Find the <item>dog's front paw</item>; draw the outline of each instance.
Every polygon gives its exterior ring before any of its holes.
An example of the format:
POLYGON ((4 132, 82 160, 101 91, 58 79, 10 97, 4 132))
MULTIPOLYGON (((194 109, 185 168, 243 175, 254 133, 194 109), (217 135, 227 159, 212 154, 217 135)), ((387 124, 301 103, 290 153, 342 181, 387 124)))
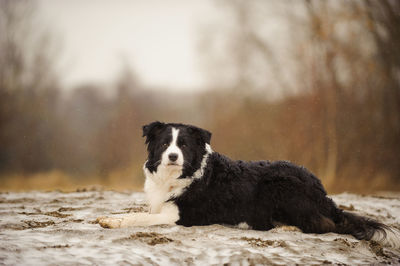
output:
POLYGON ((98 217, 96 220, 96 222, 102 226, 104 228, 121 228, 122 218, 118 218, 102 217, 98 217))

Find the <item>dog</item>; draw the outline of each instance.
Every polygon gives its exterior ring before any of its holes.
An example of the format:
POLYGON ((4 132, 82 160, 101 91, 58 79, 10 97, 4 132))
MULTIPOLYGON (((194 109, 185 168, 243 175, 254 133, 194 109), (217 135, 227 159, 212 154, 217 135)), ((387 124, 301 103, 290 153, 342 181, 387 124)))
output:
POLYGON ((116 228, 133 226, 170 225, 197 226, 216 224, 245 226, 255 230, 269 230, 278 225, 296 226, 305 233, 326 233, 330 232, 353 235, 357 239, 373 240, 388 246, 400 247, 400 238, 397 230, 381 223, 340 209, 328 196, 319 179, 306 169, 286 161, 235 161, 223 155, 213 151, 210 145, 211 133, 195 126, 176 123, 163 123, 158 121, 143 126, 143 136, 147 145, 148 158, 143 167, 146 178, 144 188, 149 206, 149 213, 133 213, 121 218, 99 217, 98 222, 103 228, 116 228))

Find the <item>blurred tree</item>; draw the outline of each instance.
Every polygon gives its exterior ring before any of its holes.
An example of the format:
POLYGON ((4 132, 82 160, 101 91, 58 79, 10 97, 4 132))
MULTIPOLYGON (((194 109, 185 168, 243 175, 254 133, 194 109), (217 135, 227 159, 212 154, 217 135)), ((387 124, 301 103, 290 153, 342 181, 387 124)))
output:
POLYGON ((367 180, 383 176, 382 184, 392 177, 392 183, 400 177, 400 164, 394 159, 400 146, 399 77, 399 30, 399 2, 390 0, 378 1, 315 1, 311 0, 283 2, 277 1, 237 1, 222 1, 222 7, 228 11, 229 25, 225 31, 218 31, 217 44, 226 49, 213 49, 215 36, 212 31, 208 47, 202 49, 220 60, 218 69, 214 69, 213 77, 224 77, 236 69, 232 84, 222 86, 232 98, 222 97, 215 102, 213 130, 224 137, 218 145, 224 148, 228 153, 250 159, 289 159, 305 165, 318 174, 329 188, 365 186, 360 182, 351 182, 351 180, 367 180), (276 31, 267 28, 272 23, 281 23, 279 37, 275 37, 276 31), (247 151, 230 143, 240 143, 245 140, 247 151), (276 90, 283 91, 281 99, 276 97, 276 90), (278 14, 267 13, 272 5, 274 9, 278 14), (279 46, 283 39, 284 49, 279 46), (271 78, 278 81, 270 82, 271 78))
POLYGON ((42 33, 33 25, 35 3, 31 1, 17 0, 0 0, 0 7, 0 144, 0 171, 11 170, 35 171, 49 169, 53 167, 52 153, 56 147, 57 137, 52 133, 58 120, 58 114, 57 103, 59 99, 57 80, 53 70, 54 58, 51 54, 50 38, 48 34, 42 33))
POLYGON ((397 173, 397 179, 400 180, 400 163, 395 158, 400 146, 400 48, 400 2, 392 0, 372 1, 366 1, 367 7, 366 25, 374 39, 376 46, 376 70, 377 74, 373 83, 371 83, 371 89, 374 93, 373 97, 379 102, 380 116, 382 122, 380 126, 384 132, 382 140, 382 146, 390 148, 390 152, 385 152, 385 154, 380 162, 392 172, 397 173))
POLYGON ((322 137, 326 146, 326 159, 325 172, 326 184, 331 185, 337 183, 336 172, 340 175, 342 180, 349 180, 346 176, 355 176, 361 174, 366 178, 377 176, 390 176, 396 179, 399 175, 399 163, 391 161, 399 144, 400 133, 398 126, 400 119, 398 110, 399 106, 394 99, 398 99, 399 80, 395 73, 396 66, 392 69, 393 61, 399 62, 398 48, 399 9, 397 1, 386 1, 368 2, 349 1, 339 4, 333 1, 306 1, 307 12, 306 23, 310 39, 306 41, 298 55, 299 62, 312 62, 307 66, 299 66, 303 77, 309 77, 311 86, 305 89, 319 96, 324 103, 320 112, 322 121, 325 125, 326 132, 322 137), (384 53, 389 53, 391 58, 385 57, 384 53))
POLYGON ((110 172, 119 168, 128 166, 133 163, 133 158, 138 148, 138 141, 139 137, 133 133, 138 132, 138 116, 140 116, 140 106, 137 102, 137 97, 134 96, 139 87, 134 74, 129 66, 125 64, 121 70, 120 74, 116 82, 116 94, 111 104, 110 111, 110 115, 96 137, 96 147, 97 145, 96 160, 98 163, 99 170, 103 177, 109 176, 110 172))
POLYGON ((58 154, 59 159, 58 163, 58 167, 73 174, 92 173, 97 170, 98 165, 96 161, 96 153, 100 152, 95 141, 95 137, 107 122, 111 114, 110 100, 105 97, 102 93, 102 87, 97 85, 82 85, 75 88, 66 98, 62 105, 62 112, 63 116, 62 120, 69 126, 64 129, 64 138, 62 142, 64 147, 58 154))

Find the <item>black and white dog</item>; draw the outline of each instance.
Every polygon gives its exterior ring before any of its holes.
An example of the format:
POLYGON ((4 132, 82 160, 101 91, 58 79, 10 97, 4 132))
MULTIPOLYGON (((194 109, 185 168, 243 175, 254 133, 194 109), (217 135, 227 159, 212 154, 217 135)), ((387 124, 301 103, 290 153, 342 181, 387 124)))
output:
POLYGON ((285 161, 256 161, 252 162, 234 161, 212 150, 210 146, 211 132, 194 126, 174 123, 154 122, 143 127, 143 135, 146 139, 148 158, 144 165, 146 179, 144 188, 151 212, 129 214, 122 218, 103 217, 98 219, 101 226, 108 228, 115 228, 133 226, 146 226, 164 224, 175 224, 188 226, 218 224, 245 225, 256 230, 268 230, 279 224, 296 226, 306 233, 322 233, 333 232, 343 234, 350 234, 359 239, 373 240, 395 247, 400 247, 400 238, 396 230, 378 222, 342 210, 328 197, 319 179, 303 167, 297 166, 285 161))

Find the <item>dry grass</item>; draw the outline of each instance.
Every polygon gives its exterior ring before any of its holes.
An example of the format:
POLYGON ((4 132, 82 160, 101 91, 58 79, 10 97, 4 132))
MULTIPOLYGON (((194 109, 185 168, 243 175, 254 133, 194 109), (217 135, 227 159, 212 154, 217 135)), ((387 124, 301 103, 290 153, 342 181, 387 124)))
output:
POLYGON ((1 181, 0 191, 4 192, 5 191, 28 191, 33 190, 46 191, 59 190, 67 192, 75 191, 104 189, 120 191, 128 190, 137 191, 141 191, 143 186, 143 177, 136 178, 131 174, 126 171, 122 171, 114 172, 109 175, 104 177, 96 176, 73 176, 60 171, 55 170, 53 171, 28 175, 19 175, 15 174, 3 176, 0 177, 1 181))
MULTIPOLYGON (((0 177, 1 182, 0 191, 23 191, 38 190, 43 191, 60 190, 66 192, 88 190, 97 190, 102 189, 120 191, 128 190, 135 191, 142 191, 144 179, 140 169, 127 168, 122 170, 115 171, 106 176, 92 175, 82 176, 74 176, 58 170, 36 174, 24 175, 13 174, 0 177)), ((325 186, 329 194, 335 194, 347 191, 355 193, 374 193, 380 191, 400 191, 400 185, 387 176, 380 175, 368 179, 360 177, 348 178, 342 178, 336 179, 329 187, 324 181, 322 177, 322 182, 325 186)))

